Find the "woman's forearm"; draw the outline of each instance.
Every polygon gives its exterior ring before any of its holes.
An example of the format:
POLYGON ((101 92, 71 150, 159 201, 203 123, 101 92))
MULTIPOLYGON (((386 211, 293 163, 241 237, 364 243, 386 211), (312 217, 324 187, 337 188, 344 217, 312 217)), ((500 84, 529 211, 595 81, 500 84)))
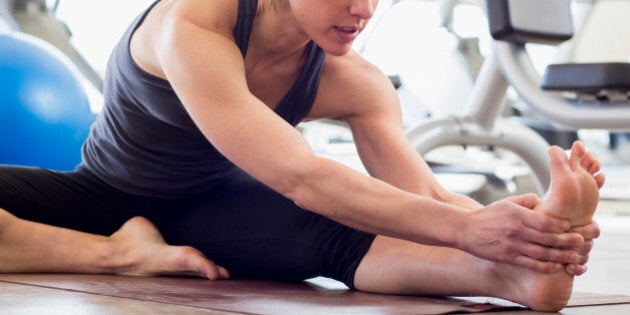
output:
POLYGON ((395 237, 426 244, 445 246, 455 246, 458 226, 462 226, 466 217, 467 209, 428 198, 404 191, 377 179, 371 178, 333 161, 323 158, 314 158, 310 163, 312 172, 305 171, 302 180, 296 180, 298 184, 285 195, 304 208, 328 217, 341 223, 367 232, 395 237))

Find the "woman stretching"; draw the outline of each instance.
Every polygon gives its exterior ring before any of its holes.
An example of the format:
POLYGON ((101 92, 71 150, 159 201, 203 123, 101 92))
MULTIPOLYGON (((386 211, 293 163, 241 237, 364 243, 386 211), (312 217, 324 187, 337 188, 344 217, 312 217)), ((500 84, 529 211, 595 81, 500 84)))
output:
POLYGON ((63 173, 40 169, 0 166, 0 272, 69 272, 137 275, 192 274, 214 279, 248 278, 296 281, 322 275, 342 281, 352 289, 371 292, 442 295, 481 295, 501 297, 540 310, 557 310, 565 306, 571 292, 573 275, 582 274, 598 228, 591 220, 604 179, 598 162, 577 142, 568 158, 559 148, 551 148, 552 186, 542 201, 534 195, 515 196, 486 206, 445 190, 404 137, 396 92, 384 75, 350 49, 353 41, 373 15, 377 0, 164 0, 155 2, 133 22, 112 53, 106 74, 105 103, 84 146, 82 163, 72 172, 63 173), (369 176, 314 154, 294 126, 303 121, 323 118, 339 119, 350 126, 360 156, 369 176))

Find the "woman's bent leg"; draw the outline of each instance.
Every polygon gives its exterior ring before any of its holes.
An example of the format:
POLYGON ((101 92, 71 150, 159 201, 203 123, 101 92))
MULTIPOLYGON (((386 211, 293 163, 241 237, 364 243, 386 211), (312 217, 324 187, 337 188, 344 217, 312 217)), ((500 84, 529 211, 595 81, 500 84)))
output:
MULTIPOLYGON (((199 252, 189 247, 168 246, 151 223, 141 218, 132 218, 110 237, 102 236, 116 231, 133 213, 120 210, 128 197, 120 194, 83 174, 53 172, 41 169, 5 166, 0 166, 0 273, 33 272, 98 273, 147 275, 157 274, 194 274, 214 279, 227 277, 227 271, 219 269, 199 252)), ((131 203, 143 204, 141 200, 127 200, 131 203)))
POLYGON ((57 172, 39 168, 4 166, 0 166, 0 207, 21 219, 98 234, 107 235, 112 233, 131 217, 131 213, 126 213, 123 207, 125 197, 121 195, 86 173, 66 172, 57 172))
POLYGON ((302 209, 289 200, 242 172, 236 170, 227 184, 187 205, 188 210, 175 211, 173 215, 152 219, 169 244, 183 244, 193 246, 228 270, 233 277, 263 279, 282 281, 299 281, 316 276, 325 276, 339 280, 352 287, 356 268, 374 239, 374 235, 369 234, 349 228, 324 217, 302 209))

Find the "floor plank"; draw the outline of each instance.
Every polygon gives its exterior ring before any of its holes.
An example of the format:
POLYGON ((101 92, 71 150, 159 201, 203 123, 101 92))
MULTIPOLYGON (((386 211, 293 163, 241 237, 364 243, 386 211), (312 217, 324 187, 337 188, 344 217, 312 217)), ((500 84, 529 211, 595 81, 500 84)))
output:
POLYGON ((154 302, 106 296, 81 292, 76 292, 36 286, 4 282, 0 282, 0 313, 7 315, 22 315, 45 314, 49 315, 88 314, 134 315, 155 314, 172 314, 191 315, 195 314, 218 315, 239 314, 232 312, 227 312, 154 302))
MULTIPOLYGON (((132 277, 96 275, 26 274, 0 275, 0 308, 18 310, 22 307, 26 313, 52 305, 61 311, 72 309, 74 313, 90 313, 94 310, 107 313, 120 307, 126 313, 135 313, 137 309, 150 310, 154 313, 164 312, 195 313, 204 310, 218 313, 224 312, 256 314, 440 314, 457 312, 468 313, 500 309, 513 311, 524 309, 511 303, 504 303, 497 299, 454 299, 368 294, 343 289, 327 288, 310 283, 277 283, 261 281, 232 280, 228 281, 211 281, 193 278, 155 277, 132 277), (489 301, 495 305, 483 305, 489 301)), ((630 303, 629 296, 617 296, 575 293, 570 305, 585 305, 630 303)), ((608 313, 611 308, 607 306, 570 307, 565 310, 573 313, 576 308, 608 313)), ((622 306, 626 314, 630 309, 630 304, 622 306)))

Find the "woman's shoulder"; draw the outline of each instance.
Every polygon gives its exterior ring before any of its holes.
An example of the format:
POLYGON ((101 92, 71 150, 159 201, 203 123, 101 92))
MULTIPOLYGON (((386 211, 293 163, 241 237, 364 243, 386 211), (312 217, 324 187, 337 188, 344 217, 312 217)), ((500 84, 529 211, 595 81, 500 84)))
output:
POLYGON ((347 70, 357 71, 368 74, 378 72, 378 68, 369 62, 354 50, 350 50, 347 54, 339 56, 327 55, 325 66, 331 70, 335 70, 334 74, 340 75, 347 74, 347 70))
POLYGON ((142 22, 135 31, 132 37, 130 45, 131 53, 134 60, 143 70, 162 78, 167 78, 162 68, 164 61, 160 61, 160 55, 175 48, 183 49, 182 40, 192 37, 191 31, 198 32, 211 32, 229 40, 233 41, 233 31, 238 19, 238 1, 230 0, 189 0, 185 1, 169 0, 163 0, 158 3, 147 13, 142 22))
POLYGON ((197 26, 214 32, 231 34, 238 18, 239 1, 229 0, 215 0, 211 1, 203 0, 190 0, 186 1, 166 0, 159 3, 155 6, 146 19, 149 24, 152 20, 158 22, 156 25, 169 25, 172 23, 191 23, 197 26))
POLYGON ((383 88, 389 88, 387 76, 377 67, 368 61, 355 51, 351 51, 344 56, 327 56, 324 66, 324 75, 327 80, 334 83, 335 85, 344 86, 348 88, 364 90, 365 88, 370 89, 375 89, 379 91, 383 88))
POLYGON ((388 106, 395 97, 395 89, 385 74, 377 67, 366 60, 356 52, 352 51, 342 56, 333 56, 327 55, 322 74, 318 96, 316 101, 314 114, 329 117, 328 112, 334 112, 333 116, 340 116, 355 115, 368 110, 373 110, 375 106, 388 106))

